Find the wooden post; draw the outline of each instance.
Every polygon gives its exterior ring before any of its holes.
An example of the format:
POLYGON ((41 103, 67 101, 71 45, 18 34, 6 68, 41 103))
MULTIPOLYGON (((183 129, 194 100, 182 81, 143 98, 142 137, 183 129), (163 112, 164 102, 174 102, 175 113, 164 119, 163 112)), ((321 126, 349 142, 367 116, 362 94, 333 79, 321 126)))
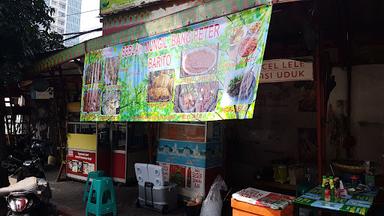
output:
POLYGON ((316 90, 316 118, 317 140, 317 163, 318 181, 321 182, 322 176, 325 171, 325 154, 326 120, 326 115, 325 84, 325 71, 323 71, 325 62, 322 61, 322 34, 320 25, 321 19, 321 1, 318 1, 316 6, 317 16, 316 24, 317 38, 318 38, 314 54, 314 71, 316 90))
POLYGON ((316 117, 317 139, 317 159, 318 179, 321 179, 324 172, 325 148, 325 117, 326 115, 325 110, 324 79, 324 74, 321 70, 321 62, 320 47, 317 47, 315 52, 314 65, 315 80, 316 90, 316 117))
MULTIPOLYGON (((66 161, 63 160, 60 166, 60 168, 58 174, 56 178, 56 182, 58 182, 62 181, 62 174, 66 172, 66 161)), ((67 177, 65 174, 64 181, 65 179, 66 181, 67 177)))

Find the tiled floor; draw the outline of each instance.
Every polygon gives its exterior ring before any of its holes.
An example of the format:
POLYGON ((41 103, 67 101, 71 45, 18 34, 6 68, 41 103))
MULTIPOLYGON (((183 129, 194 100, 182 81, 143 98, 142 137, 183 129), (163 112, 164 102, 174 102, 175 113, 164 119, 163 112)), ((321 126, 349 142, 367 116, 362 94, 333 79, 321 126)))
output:
MULTIPOLYGON (((62 215, 79 216, 85 214, 85 206, 82 202, 83 187, 84 183, 70 180, 58 182, 55 181, 57 175, 57 171, 48 171, 47 175, 52 191, 53 196, 52 203, 55 204, 62 215)), ((140 208, 136 208, 135 202, 137 197, 137 186, 123 186, 115 186, 118 205, 118 209, 119 215, 142 216, 146 215, 151 216, 158 216, 162 214, 151 210, 140 208)), ((183 215, 183 209, 181 208, 177 210, 166 215, 179 216, 183 215)))

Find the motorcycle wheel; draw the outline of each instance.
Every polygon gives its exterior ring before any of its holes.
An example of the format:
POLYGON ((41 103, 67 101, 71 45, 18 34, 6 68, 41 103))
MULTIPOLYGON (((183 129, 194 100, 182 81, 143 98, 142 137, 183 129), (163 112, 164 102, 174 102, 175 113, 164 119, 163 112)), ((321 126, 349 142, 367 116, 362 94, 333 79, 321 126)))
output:
POLYGON ((6 215, 7 211, 7 206, 6 201, 2 196, 0 199, 0 215, 6 215))
MULTIPOLYGON (((9 186, 8 173, 8 171, 0 166, 0 187, 5 187, 9 186)), ((4 197, 0 197, 0 215, 6 215, 7 209, 8 211, 6 199, 4 197)))

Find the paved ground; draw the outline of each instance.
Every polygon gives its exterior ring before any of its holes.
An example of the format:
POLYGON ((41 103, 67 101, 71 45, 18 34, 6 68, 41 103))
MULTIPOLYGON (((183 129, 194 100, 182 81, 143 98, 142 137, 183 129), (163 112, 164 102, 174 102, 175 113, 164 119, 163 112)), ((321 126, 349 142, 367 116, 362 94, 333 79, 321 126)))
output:
MULTIPOLYGON (((52 203, 55 204, 61 213, 66 216, 81 216, 85 214, 85 204, 82 203, 81 198, 82 200, 83 187, 84 183, 70 180, 66 181, 56 182, 57 171, 48 171, 47 175, 53 194, 52 203)), ((136 208, 135 203, 137 196, 137 186, 115 186, 118 205, 118 209, 119 215, 142 216, 146 215, 151 216, 159 216, 162 214, 146 209, 136 208)), ((181 216, 184 214, 182 208, 168 214, 172 216, 181 216)))

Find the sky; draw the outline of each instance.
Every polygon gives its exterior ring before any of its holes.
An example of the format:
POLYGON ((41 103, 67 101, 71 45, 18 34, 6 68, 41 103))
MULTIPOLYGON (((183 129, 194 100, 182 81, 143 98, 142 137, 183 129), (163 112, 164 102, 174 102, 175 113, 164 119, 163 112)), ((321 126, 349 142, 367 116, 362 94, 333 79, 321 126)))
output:
MULTIPOLYGON (((80 31, 86 31, 102 27, 102 23, 100 22, 99 13, 99 1, 101 0, 82 0, 82 4, 81 9, 82 12, 80 20, 80 31)), ((95 32, 81 36, 80 37, 80 42, 91 39, 102 35, 101 31, 97 31, 99 32, 95 32)))

